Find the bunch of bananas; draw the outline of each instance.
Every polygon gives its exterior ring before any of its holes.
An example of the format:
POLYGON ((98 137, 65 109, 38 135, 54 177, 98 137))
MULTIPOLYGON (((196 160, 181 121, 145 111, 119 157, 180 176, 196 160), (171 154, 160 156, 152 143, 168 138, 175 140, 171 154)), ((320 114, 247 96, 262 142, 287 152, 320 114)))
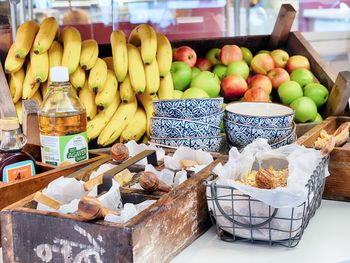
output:
POLYGON ((168 39, 163 34, 156 32, 150 25, 142 24, 134 28, 127 39, 123 31, 119 30, 112 32, 110 37, 112 53, 111 57, 100 58, 98 43, 92 39, 82 41, 79 31, 73 27, 67 26, 59 33, 57 21, 52 16, 43 20, 41 26, 33 21, 26 22, 18 28, 16 39, 9 51, 5 63, 5 70, 9 75, 9 83, 12 97, 18 111, 19 118, 21 118, 21 99, 36 99, 40 102, 47 92, 47 88, 50 84, 49 68, 62 65, 68 68, 70 76, 70 81, 85 108, 88 120, 87 131, 89 140, 97 139, 98 144, 104 146, 109 145, 117 141, 141 140, 146 141, 150 134, 150 119, 153 115, 152 99, 173 99, 173 83, 170 71, 172 60, 172 48, 168 39))

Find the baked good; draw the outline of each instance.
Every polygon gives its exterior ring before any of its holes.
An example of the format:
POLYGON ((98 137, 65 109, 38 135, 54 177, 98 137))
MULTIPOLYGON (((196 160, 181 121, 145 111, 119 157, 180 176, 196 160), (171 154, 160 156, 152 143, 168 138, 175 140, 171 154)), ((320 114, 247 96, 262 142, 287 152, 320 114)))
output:
POLYGON ((242 178, 241 183, 262 189, 274 189, 278 187, 286 187, 287 185, 288 173, 288 169, 278 170, 276 170, 272 168, 267 168, 269 169, 261 169, 257 171, 252 171, 248 174, 242 178))

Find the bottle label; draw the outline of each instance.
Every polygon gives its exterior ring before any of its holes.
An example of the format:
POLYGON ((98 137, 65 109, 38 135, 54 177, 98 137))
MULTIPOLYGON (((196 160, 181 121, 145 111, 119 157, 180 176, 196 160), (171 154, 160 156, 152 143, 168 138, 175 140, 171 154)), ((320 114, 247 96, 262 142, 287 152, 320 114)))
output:
POLYGON ((35 166, 33 161, 31 160, 28 160, 19 162, 11 164, 10 164, 4 167, 2 177, 2 181, 6 183, 7 182, 11 182, 17 180, 31 177, 35 175, 35 166))
POLYGON ((56 166, 75 163, 83 161, 88 159, 88 144, 87 135, 86 131, 81 133, 72 135, 64 136, 52 136, 40 135, 41 147, 42 162, 56 166))

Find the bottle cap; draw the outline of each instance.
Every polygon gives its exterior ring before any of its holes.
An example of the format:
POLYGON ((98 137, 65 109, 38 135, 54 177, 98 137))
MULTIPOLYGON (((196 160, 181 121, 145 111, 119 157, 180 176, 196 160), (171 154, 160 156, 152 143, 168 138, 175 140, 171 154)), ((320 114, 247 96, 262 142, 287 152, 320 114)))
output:
POLYGON ((0 119, 0 129, 4 131, 8 131, 15 130, 19 128, 19 122, 17 117, 8 117, 0 119))
POLYGON ((69 74, 68 69, 67 67, 59 66, 58 67, 54 67, 50 68, 50 78, 52 82, 65 82, 69 81, 69 74))

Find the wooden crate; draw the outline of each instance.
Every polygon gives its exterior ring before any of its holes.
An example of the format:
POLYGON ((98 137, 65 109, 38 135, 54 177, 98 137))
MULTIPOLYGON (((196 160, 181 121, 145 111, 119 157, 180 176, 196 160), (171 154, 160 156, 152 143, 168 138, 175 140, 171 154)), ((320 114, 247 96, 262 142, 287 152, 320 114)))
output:
MULTIPOLYGON (((336 200, 343 201, 350 201, 350 143, 346 143, 343 147, 335 147, 330 156, 329 168, 330 176, 326 180, 325 188, 323 196, 326 199, 336 200)), ((307 147, 313 147, 315 142, 319 136, 321 130, 325 130, 331 135, 342 123, 350 121, 350 117, 329 117, 318 125, 313 128, 298 139, 297 143, 301 144, 307 147)))

